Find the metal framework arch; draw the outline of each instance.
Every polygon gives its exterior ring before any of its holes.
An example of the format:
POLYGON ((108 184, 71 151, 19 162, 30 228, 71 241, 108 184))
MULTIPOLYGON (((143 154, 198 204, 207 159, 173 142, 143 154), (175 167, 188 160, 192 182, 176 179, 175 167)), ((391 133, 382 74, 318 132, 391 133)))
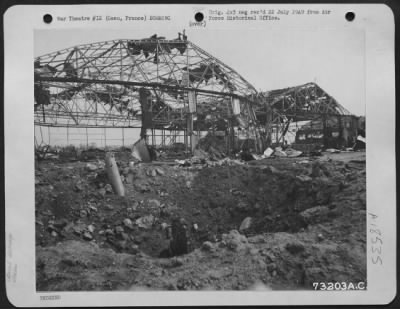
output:
POLYGON ((198 105, 201 109, 201 104, 213 106, 224 97, 239 97, 248 102, 257 93, 253 86, 230 67, 189 41, 167 39, 154 37, 149 39, 137 40, 117 40, 81 45, 42 56, 35 59, 35 98, 36 124, 83 126, 89 125, 99 126, 103 125, 120 126, 132 126, 139 125, 141 110, 137 90, 141 88, 149 89, 159 110, 173 112, 184 108, 184 91, 192 90, 196 92, 198 105), (60 122, 61 118, 72 121, 60 122), (95 120, 93 125, 89 120, 95 120))
POLYGON ((80 45, 44 55, 35 59, 35 124, 43 126, 82 127, 133 127, 150 129, 199 130, 206 130, 210 128, 209 118, 222 125, 223 130, 229 126, 227 119, 233 117, 233 100, 238 98, 240 112, 235 116, 231 125, 239 124, 259 138, 256 115, 254 109, 257 92, 253 86, 233 69, 183 37, 171 40, 154 35, 149 38, 138 40, 121 39, 80 45), (189 103, 193 97, 195 106, 191 108, 189 103))

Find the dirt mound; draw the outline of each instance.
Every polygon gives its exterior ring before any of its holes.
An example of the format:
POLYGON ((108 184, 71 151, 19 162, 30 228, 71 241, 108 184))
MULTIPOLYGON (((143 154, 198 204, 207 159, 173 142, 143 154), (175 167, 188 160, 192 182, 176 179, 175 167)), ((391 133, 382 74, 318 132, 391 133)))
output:
POLYGON ((96 244, 73 241, 68 241, 55 246, 37 249, 37 287, 38 291, 121 290, 239 290, 252 289, 256 286, 263 289, 312 289, 312 282, 323 282, 332 280, 343 281, 351 280, 357 282, 365 280, 366 264, 360 263, 360 258, 365 252, 365 247, 358 242, 352 242, 340 244, 330 240, 316 241, 306 232, 295 235, 284 233, 265 234, 247 238, 235 232, 232 236, 208 247, 204 246, 184 256, 167 259, 152 258, 141 253, 135 255, 116 252, 100 248, 96 244), (237 241, 234 237, 245 238, 237 241))
POLYGON ((365 280, 366 273, 365 250, 365 160, 350 161, 319 159, 276 158, 254 161, 250 164, 236 163, 216 165, 201 164, 185 167, 172 164, 136 164, 132 166, 125 160, 117 160, 126 190, 126 197, 115 197, 105 174, 103 161, 58 163, 43 161, 36 166, 36 210, 38 273, 37 286, 43 290, 88 290, 146 288, 161 289, 248 289, 262 282, 268 288, 312 288, 311 282, 329 280, 333 275, 346 281, 365 280), (166 229, 176 217, 184 218, 189 226, 191 253, 178 258, 158 258, 161 251, 168 247, 169 241, 166 236, 166 229), (71 261, 63 262, 69 256, 71 261))

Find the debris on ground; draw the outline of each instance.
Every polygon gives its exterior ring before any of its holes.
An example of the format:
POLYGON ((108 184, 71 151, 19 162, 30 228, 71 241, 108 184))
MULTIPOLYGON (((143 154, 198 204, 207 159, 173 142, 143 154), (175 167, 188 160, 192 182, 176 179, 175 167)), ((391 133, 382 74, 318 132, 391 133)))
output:
POLYGON ((252 218, 251 217, 247 217, 242 221, 241 225, 240 223, 239 231, 243 231, 249 229, 251 225, 252 221, 252 218))
POLYGON ((289 148, 285 150, 285 154, 286 153, 288 157, 297 157, 303 154, 302 153, 301 151, 300 151, 289 148))
POLYGON ((151 228, 154 222, 154 216, 152 215, 148 215, 139 218, 135 221, 136 225, 140 228, 149 229, 151 228))
POLYGON ((228 248, 235 251, 239 251, 245 249, 248 241, 245 235, 240 234, 237 230, 232 230, 227 234, 222 234, 222 244, 226 246, 228 248))
POLYGON ((360 134, 357 138, 356 142, 353 147, 353 150, 357 151, 360 150, 365 150, 366 146, 366 138, 361 135, 360 134))
POLYGON ((217 160, 226 157, 225 148, 225 144, 224 137, 212 135, 213 134, 207 134, 206 136, 200 139, 196 147, 196 150, 200 150, 194 153, 195 156, 201 155, 200 157, 205 155, 206 153, 208 157, 208 158, 212 160, 217 160))
POLYGON ((270 157, 273 153, 275 151, 271 148, 269 147, 264 151, 263 156, 266 158, 270 157))
POLYGON ((288 156, 286 152, 284 151, 283 151, 282 147, 276 147, 274 152, 274 156, 279 157, 286 157, 288 156))
POLYGON ((168 162, 146 163, 133 160, 129 149, 125 152, 115 152, 115 159, 125 191, 125 196, 115 195, 104 166, 105 152, 95 151, 88 161, 69 160, 64 156, 62 160, 42 159, 35 167, 36 230, 37 284, 38 291, 136 290, 142 288, 157 290, 180 289, 186 290, 313 289, 312 282, 327 282, 333 278, 339 281, 366 281, 366 177, 365 152, 325 152, 319 157, 290 157, 288 149, 277 149, 287 155, 281 157, 271 154, 267 157, 249 161, 224 157, 217 158, 218 153, 202 144, 196 157, 182 159, 183 163, 168 162), (176 228, 172 234, 172 224, 176 218, 182 219, 183 229, 176 228))
POLYGON ((325 150, 326 152, 333 153, 338 153, 342 152, 338 149, 333 148, 329 148, 325 150))
POLYGON ((150 162, 151 160, 151 158, 149 150, 147 145, 146 144, 145 139, 140 139, 135 143, 133 144, 132 151, 132 157, 139 161, 146 162, 150 162))

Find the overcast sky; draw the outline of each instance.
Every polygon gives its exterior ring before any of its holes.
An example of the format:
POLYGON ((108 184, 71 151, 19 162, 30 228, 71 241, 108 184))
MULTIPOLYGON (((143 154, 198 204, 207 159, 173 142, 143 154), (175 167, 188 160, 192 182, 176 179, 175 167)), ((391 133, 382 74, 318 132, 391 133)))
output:
MULTIPOLYGON (((264 91, 294 86, 309 82, 316 82, 330 95, 351 112, 357 115, 365 115, 365 101, 364 32, 357 30, 329 29, 331 30, 275 28, 271 29, 257 30, 252 29, 230 31, 226 30, 210 31, 202 29, 186 29, 188 39, 234 69, 253 85, 258 90, 264 91)), ((177 30, 169 28, 158 30, 151 30, 147 29, 105 30, 87 30, 82 29, 60 30, 41 30, 35 31, 35 40, 34 53, 35 57, 48 53, 81 44, 116 39, 139 39, 148 37, 155 33, 168 39, 177 38, 177 30)))

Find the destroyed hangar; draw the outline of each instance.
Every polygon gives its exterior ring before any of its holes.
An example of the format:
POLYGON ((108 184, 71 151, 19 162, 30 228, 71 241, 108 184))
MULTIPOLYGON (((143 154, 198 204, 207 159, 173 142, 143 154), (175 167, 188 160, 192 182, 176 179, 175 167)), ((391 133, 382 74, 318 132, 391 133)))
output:
MULTIPOLYGON (((245 148, 256 154, 261 154, 267 147, 284 145, 290 128, 304 121, 308 121, 308 129, 300 131, 292 146, 304 152, 316 146, 329 148, 352 147, 361 128, 357 117, 350 113, 315 83, 308 83, 300 86, 260 93, 236 71, 188 40, 186 36, 180 34, 177 39, 169 40, 155 35, 147 39, 137 40, 116 40, 76 46, 35 58, 35 125, 39 130, 47 126, 50 140, 51 127, 76 128, 104 128, 104 132, 109 128, 140 129, 140 140, 137 145, 147 145, 159 150, 166 150, 180 146, 187 156, 192 155, 200 139, 206 136, 217 137, 218 144, 224 144, 224 154, 231 155, 245 148)), ((48 143, 43 140, 35 140, 36 151, 41 151, 48 143)), ((141 147, 142 153, 147 159, 146 150, 141 147)))
POLYGON ((313 283, 334 280, 342 282, 366 282, 366 196, 365 151, 353 151, 364 136, 365 119, 354 116, 315 83, 261 93, 236 71, 188 40, 183 33, 177 39, 171 40, 155 36, 140 40, 115 40, 75 46, 36 58, 34 63, 35 166, 36 285, 37 291, 168 290, 230 290, 313 289, 313 283))

